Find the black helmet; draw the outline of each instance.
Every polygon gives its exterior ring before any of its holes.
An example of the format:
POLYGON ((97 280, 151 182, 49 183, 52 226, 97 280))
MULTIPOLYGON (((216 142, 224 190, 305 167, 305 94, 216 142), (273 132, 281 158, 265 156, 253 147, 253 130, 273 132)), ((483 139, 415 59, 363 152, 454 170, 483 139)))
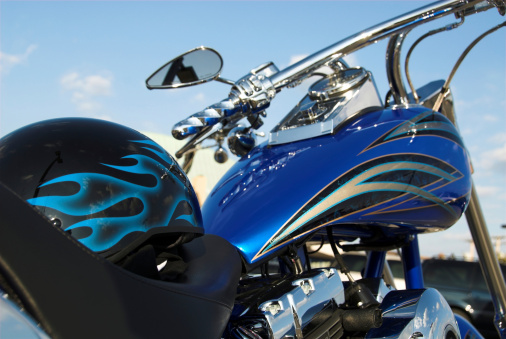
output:
POLYGON ((159 145, 139 132, 120 125, 102 120, 82 118, 62 118, 35 123, 19 129, 0 139, 0 181, 37 208, 56 225, 68 232, 85 246, 114 262, 121 259, 131 251, 150 240, 169 245, 189 241, 196 235, 203 233, 202 218, 198 201, 189 180, 173 158, 159 145))

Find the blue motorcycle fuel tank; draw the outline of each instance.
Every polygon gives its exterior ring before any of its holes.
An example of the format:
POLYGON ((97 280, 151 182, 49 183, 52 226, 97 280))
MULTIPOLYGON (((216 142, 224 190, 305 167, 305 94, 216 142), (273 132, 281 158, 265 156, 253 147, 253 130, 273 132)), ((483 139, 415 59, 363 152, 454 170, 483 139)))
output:
POLYGON ((443 115, 420 106, 411 108, 381 109, 358 115, 340 126, 330 134, 279 145, 261 144, 235 164, 216 186, 208 197, 202 209, 206 232, 223 236, 239 249, 248 264, 260 263, 288 244, 332 225, 335 236, 348 239, 359 238, 363 241, 380 244, 406 235, 440 231, 452 226, 461 216, 467 205, 471 189, 470 164, 467 152, 455 126, 443 115))

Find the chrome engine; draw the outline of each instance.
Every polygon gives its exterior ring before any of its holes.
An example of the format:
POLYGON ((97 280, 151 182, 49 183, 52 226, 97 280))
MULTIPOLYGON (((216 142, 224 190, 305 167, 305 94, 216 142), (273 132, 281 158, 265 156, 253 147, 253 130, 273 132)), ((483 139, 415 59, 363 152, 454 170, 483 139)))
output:
POLYGON ((278 339, 331 338, 351 337, 358 338, 412 338, 416 337, 453 339, 459 338, 458 327, 450 307, 440 293, 433 289, 403 290, 394 290, 381 279, 361 279, 355 283, 343 282, 335 268, 313 270, 302 274, 289 276, 249 277, 242 280, 232 317, 224 337, 228 338, 247 339, 272 338, 278 339), (369 304, 364 304, 363 300, 369 300, 369 304))
POLYGON ((342 311, 337 307, 345 302, 344 286, 335 268, 316 270, 300 275, 295 278, 281 278, 275 281, 258 278, 245 279, 239 289, 238 302, 234 311, 235 320, 229 330, 232 338, 301 338, 312 337, 316 338, 326 334, 332 338, 339 338, 343 332, 341 321, 342 311))

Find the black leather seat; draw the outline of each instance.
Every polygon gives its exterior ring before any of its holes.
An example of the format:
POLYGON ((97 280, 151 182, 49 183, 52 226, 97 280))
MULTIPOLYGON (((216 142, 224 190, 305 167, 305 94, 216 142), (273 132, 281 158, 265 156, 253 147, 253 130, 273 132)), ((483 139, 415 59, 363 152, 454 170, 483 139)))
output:
POLYGON ((240 258, 235 248, 222 238, 212 235, 205 235, 184 245, 182 256, 188 266, 184 283, 162 282, 141 277, 114 265, 92 252, 58 228, 54 227, 32 207, 0 183, 0 280, 2 289, 11 292, 52 338, 219 338, 225 327, 233 305, 241 270, 240 258))

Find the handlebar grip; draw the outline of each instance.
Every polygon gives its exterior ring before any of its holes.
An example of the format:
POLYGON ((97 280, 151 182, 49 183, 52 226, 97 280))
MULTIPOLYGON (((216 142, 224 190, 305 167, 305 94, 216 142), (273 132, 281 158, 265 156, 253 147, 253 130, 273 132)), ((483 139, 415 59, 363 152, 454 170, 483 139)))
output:
POLYGON ((199 133, 204 127, 214 125, 218 123, 222 117, 214 108, 209 108, 197 113, 187 118, 178 123, 173 127, 172 132, 173 137, 179 140, 183 140, 189 136, 199 133))

